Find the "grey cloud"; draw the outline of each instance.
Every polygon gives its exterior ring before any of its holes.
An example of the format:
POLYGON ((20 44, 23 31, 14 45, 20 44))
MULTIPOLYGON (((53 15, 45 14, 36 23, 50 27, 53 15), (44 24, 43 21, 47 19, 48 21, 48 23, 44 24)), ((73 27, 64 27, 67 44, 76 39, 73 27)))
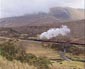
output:
POLYGON ((49 11, 49 8, 53 7, 57 6, 55 7, 60 6, 70 7, 77 8, 83 8, 84 4, 84 0, 0 0, 1 5, 0 6, 0 14, 1 12, 0 17, 13 16, 26 14, 31 13, 42 11, 46 12, 49 11))

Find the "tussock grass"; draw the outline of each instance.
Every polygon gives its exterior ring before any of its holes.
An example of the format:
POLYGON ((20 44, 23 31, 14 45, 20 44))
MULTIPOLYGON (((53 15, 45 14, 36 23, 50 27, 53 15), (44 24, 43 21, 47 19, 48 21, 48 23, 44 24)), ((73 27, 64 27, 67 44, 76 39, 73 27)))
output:
MULTIPOLYGON (((59 53, 51 49, 42 47, 41 44, 41 43, 29 41, 24 41, 20 40, 19 43, 20 46, 25 46, 26 48, 26 52, 29 53, 35 54, 37 57, 41 56, 42 57, 47 56, 45 57, 52 58, 57 58, 55 59, 60 58, 59 55, 59 53)), ((9 61, 5 58, 1 56, 0 57, 0 69, 36 69, 38 68, 33 65, 30 65, 26 63, 21 63, 21 62, 16 60, 10 61, 9 61)), ((70 61, 64 61, 60 62, 52 61, 53 62, 51 67, 51 64, 50 67, 52 69, 84 69, 85 63, 81 62, 73 61, 68 62, 70 61)))
POLYGON ((21 47, 15 45, 17 44, 14 44, 18 41, 11 40, 10 38, 10 40, 1 44, 0 45, 0 55, 7 59, 9 61, 14 61, 12 60, 20 61, 22 63, 26 63, 30 65, 32 65, 36 67, 38 68, 36 69, 49 69, 50 68, 49 65, 52 65, 51 61, 45 57, 38 57, 30 53, 26 53, 24 49, 21 47))

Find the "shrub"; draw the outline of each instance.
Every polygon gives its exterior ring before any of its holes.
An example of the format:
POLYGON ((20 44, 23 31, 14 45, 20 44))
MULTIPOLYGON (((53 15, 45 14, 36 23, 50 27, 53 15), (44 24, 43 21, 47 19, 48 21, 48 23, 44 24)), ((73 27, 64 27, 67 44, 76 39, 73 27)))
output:
POLYGON ((16 43, 16 41, 10 40, 1 44, 0 45, 0 55, 1 55, 6 58, 6 59, 10 61, 17 60, 23 63, 28 63, 29 65, 33 65, 37 67, 37 69, 49 69, 49 65, 52 65, 51 61, 48 59, 44 57, 38 57, 32 54, 28 53, 27 54, 23 48, 18 46, 14 43, 16 43))

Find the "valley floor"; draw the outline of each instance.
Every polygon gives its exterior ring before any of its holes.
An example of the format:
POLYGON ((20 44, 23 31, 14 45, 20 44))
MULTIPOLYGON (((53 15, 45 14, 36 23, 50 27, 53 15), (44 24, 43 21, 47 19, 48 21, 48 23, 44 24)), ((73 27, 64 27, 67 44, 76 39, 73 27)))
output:
MULTIPOLYGON (((24 48, 25 48, 27 53, 31 53, 36 55, 37 56, 48 57, 50 59, 61 59, 60 55, 58 54, 60 53, 49 48, 42 47, 41 43, 39 42, 29 41, 21 40, 18 42, 20 46, 24 46, 24 48)), ((51 67, 50 65, 51 69, 85 69, 84 65, 85 67, 85 63, 84 62, 72 61, 67 61, 63 60, 65 61, 53 61, 52 60, 53 64, 51 67)), ((20 62, 15 60, 13 61, 12 62, 7 60, 1 56, 0 57, 0 69, 36 69, 36 67, 32 66, 29 65, 24 63, 20 63, 20 62)), ((0 43, 2 41, 1 39, 0 43)))

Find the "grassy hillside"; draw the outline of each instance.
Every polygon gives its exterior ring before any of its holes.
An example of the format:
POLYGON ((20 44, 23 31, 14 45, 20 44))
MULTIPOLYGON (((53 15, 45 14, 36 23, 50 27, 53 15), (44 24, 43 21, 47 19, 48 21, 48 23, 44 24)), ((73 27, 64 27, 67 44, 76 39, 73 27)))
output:
POLYGON ((62 23, 52 24, 54 23, 48 24, 37 26, 38 24, 31 26, 28 25, 26 26, 17 27, 13 28, 15 30, 23 34, 23 33, 29 35, 26 37, 32 37, 33 35, 33 37, 38 35, 41 34, 41 33, 46 31, 51 28, 58 28, 62 25, 66 25, 70 28, 71 32, 69 36, 68 34, 68 36, 74 39, 78 39, 79 41, 83 41, 85 36, 84 30, 85 28, 85 20, 81 20, 77 21, 74 21, 62 23), (24 30, 25 30, 25 31, 24 32, 24 30))
POLYGON ((54 24, 53 22, 49 24, 50 23, 46 23, 42 24, 43 23, 39 24, 37 23, 36 25, 36 23, 32 25, 20 26, 20 27, 6 28, 0 28, 0 34, 1 36, 14 37, 26 37, 24 38, 32 37, 36 37, 36 36, 41 34, 41 33, 46 31, 51 28, 58 28, 62 25, 66 25, 70 28, 71 32, 68 36, 69 37, 71 37, 72 41, 76 41, 75 40, 78 42, 84 42, 85 38, 84 39, 85 35, 84 31, 85 27, 85 19, 83 20, 73 21, 69 22, 57 23, 54 24))
MULTIPOLYGON (((44 47, 42 47, 42 43, 38 42, 30 41, 23 40, 19 40, 18 44, 21 48, 22 46, 24 50, 25 49, 27 53, 31 53, 34 54, 39 57, 39 56, 42 57, 48 57, 50 59, 61 59, 61 58, 58 51, 56 51, 50 48, 44 47)), ((25 63, 21 63, 21 62, 16 60, 10 61, 5 58, 1 56, 0 57, 0 69, 38 69, 36 67, 32 65, 30 66, 29 64, 25 63)), ((53 61, 52 66, 49 67, 52 69, 84 69, 84 62, 74 61, 65 61, 67 60, 62 61, 58 60, 60 61, 56 60, 56 61, 51 60, 52 63, 53 61)), ((1 40, 0 43, 4 43, 3 42, 8 40, 8 38, 6 39, 7 38, 2 39, 4 38, 0 39, 1 40)))
MULTIPOLYGON (((7 60, 0 56, 0 69, 38 69, 36 67, 32 66, 29 65, 24 63, 20 63, 19 61, 15 61, 11 62, 7 60)), ((72 62, 74 61, 68 62, 69 61, 65 61, 61 62, 60 63, 58 62, 54 62, 52 66, 51 65, 51 69, 84 69, 84 63, 78 62, 72 62)))

